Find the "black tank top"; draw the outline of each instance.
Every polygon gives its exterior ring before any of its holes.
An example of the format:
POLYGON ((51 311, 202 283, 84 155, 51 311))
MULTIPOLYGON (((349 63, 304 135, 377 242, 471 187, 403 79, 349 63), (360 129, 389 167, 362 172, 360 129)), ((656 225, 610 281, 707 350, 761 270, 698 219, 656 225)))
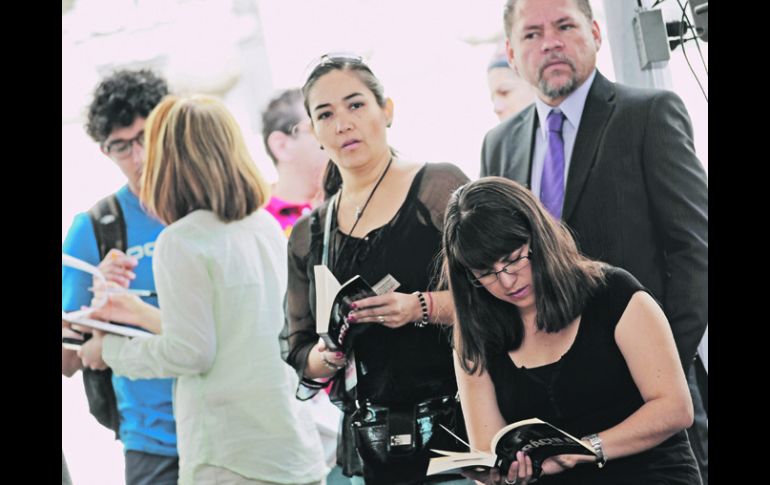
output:
MULTIPOLYGON (((629 273, 623 269, 610 267, 607 271, 605 282, 588 301, 583 311, 579 328, 572 346, 557 362, 535 368, 516 367, 506 352, 495 356, 488 361, 488 370, 495 387, 499 408, 505 420, 509 423, 534 417, 540 418, 578 437, 605 430, 619 423, 636 411, 644 402, 614 338, 615 327, 634 293, 647 290, 629 273)), ((680 431, 656 447, 636 455, 609 461, 602 470, 594 464, 582 464, 558 475, 541 477, 540 484, 700 484, 700 479, 685 431, 680 431)))

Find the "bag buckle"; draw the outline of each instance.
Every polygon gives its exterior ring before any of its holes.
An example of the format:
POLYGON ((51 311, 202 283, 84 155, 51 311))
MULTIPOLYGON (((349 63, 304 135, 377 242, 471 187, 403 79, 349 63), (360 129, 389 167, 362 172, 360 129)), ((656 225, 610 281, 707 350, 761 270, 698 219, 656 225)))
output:
POLYGON ((388 452, 392 455, 403 455, 410 454, 416 450, 416 442, 415 435, 417 430, 416 421, 415 410, 413 406, 406 406, 406 408, 400 407, 401 408, 389 407, 387 418, 388 442, 388 452))
POLYGON ((390 447, 397 446, 410 446, 412 443, 412 436, 409 434, 402 434, 398 435, 390 435, 390 447))

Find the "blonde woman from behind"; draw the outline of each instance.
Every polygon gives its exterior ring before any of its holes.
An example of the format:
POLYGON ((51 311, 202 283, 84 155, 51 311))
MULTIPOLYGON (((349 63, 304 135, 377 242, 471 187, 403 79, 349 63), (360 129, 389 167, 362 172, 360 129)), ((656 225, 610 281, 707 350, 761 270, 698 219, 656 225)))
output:
MULTIPOLYGON (((115 373, 133 378, 177 377, 174 399, 180 455, 180 483, 295 484, 320 483, 328 469, 324 466, 321 444, 310 415, 300 412, 294 393, 298 381, 293 371, 280 359, 278 335, 284 320, 282 302, 287 282, 286 239, 275 219, 262 208, 268 197, 267 185, 249 157, 238 126, 221 102, 207 96, 166 97, 149 116, 146 133, 147 160, 142 177, 141 200, 167 226, 157 240, 153 268, 162 309, 155 317, 160 324, 160 334, 149 338, 132 340, 112 335, 94 337, 103 344, 102 357, 115 373)), ((112 310, 111 319, 131 320, 127 307, 142 312, 140 300, 122 295, 112 295, 104 313, 112 310)))

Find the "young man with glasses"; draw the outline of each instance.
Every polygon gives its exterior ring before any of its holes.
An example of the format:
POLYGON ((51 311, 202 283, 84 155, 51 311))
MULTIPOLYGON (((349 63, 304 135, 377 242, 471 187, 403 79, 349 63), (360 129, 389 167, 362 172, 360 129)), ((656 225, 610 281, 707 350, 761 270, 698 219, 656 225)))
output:
POLYGON ((329 159, 311 133, 310 119, 304 111, 302 93, 297 89, 290 89, 281 92, 271 99, 262 114, 262 132, 266 151, 273 161, 278 173, 278 179, 272 188, 272 196, 265 208, 277 219, 288 237, 296 220, 304 214, 308 213, 324 199, 321 184, 324 171, 329 159))
MULTIPOLYGON (((62 252, 98 266, 108 279, 126 288, 155 289, 152 271, 152 257, 155 240, 163 228, 162 224, 145 212, 137 197, 144 156, 143 140, 145 120, 151 111, 168 92, 167 82, 148 70, 130 71, 124 70, 116 72, 103 80, 96 88, 93 100, 88 110, 87 132, 99 145, 103 153, 116 164, 126 177, 127 184, 112 195, 120 209, 125 226, 126 251, 111 249, 102 260, 94 227, 88 213, 77 213, 62 247, 62 252)), ((178 477, 178 460, 175 424, 172 407, 172 379, 145 379, 131 380, 113 375, 111 381, 120 414, 118 436, 125 446, 125 477, 127 485, 151 484, 156 485, 176 484, 178 477)), ((62 267, 62 311, 73 311, 90 304, 92 295, 87 289, 93 284, 88 274, 68 267, 62 267)), ((84 366, 75 351, 62 348, 62 367, 64 375, 71 375, 84 366)), ((102 362, 90 365, 92 370, 107 369, 102 362)), ((151 297, 144 300, 157 307, 157 298, 151 297)))

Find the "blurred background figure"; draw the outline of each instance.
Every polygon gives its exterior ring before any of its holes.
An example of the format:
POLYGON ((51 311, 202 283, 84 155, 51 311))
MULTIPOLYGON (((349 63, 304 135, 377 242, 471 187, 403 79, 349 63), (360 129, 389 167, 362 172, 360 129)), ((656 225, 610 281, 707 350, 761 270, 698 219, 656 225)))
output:
MULTIPOLYGON (((324 194, 321 188, 325 168, 328 163, 328 157, 312 134, 311 120, 304 109, 302 93, 297 87, 278 92, 270 101, 262 113, 262 134, 266 152, 274 162, 279 179, 272 185, 272 195, 265 209, 275 217, 288 238, 297 219, 310 211, 322 202, 324 194)), ((303 402, 303 406, 312 414, 321 438, 327 464, 334 469, 326 479, 327 485, 343 485, 351 482, 343 475, 340 467, 335 465, 339 422, 342 413, 329 401, 328 392, 317 393, 311 400, 303 402)))
POLYGON ((535 90, 511 68, 506 57, 503 43, 499 47, 489 64, 487 71, 487 80, 494 111, 500 121, 506 120, 519 112, 535 100, 535 90))
POLYGON ((66 463, 66 461, 62 450, 62 485, 72 485, 72 483, 66 463))
POLYGON ((290 235, 293 225, 300 216, 309 212, 323 200, 321 185, 324 171, 329 159, 313 136, 310 119, 304 110, 302 94, 299 89, 288 89, 280 92, 270 100, 262 115, 262 134, 266 152, 274 162, 279 179, 272 185, 272 196, 265 208, 269 212, 277 219, 286 235, 290 235))

